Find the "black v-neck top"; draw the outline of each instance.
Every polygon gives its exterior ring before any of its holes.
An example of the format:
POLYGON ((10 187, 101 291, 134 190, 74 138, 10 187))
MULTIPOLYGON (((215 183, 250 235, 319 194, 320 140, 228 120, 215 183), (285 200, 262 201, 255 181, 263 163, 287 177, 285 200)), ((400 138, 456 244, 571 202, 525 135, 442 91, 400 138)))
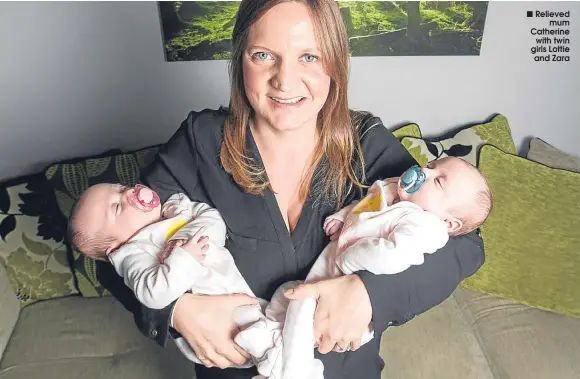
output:
MULTIPOLYGON (((184 192, 193 200, 207 203, 218 210, 224 218, 228 232, 226 247, 234 257, 237 266, 256 296, 269 300, 277 287, 290 280, 303 280, 317 257, 329 241, 322 227, 325 218, 335 211, 330 205, 307 200, 293 233, 288 231, 272 190, 266 190, 263 197, 245 193, 222 168, 219 157, 227 111, 221 108, 190 113, 177 131, 163 147, 153 163, 142 175, 142 182, 158 192, 163 201, 176 192, 184 192)), ((433 254, 425 256, 425 262, 396 275, 374 275, 365 271, 357 273, 363 281, 370 296, 373 312, 373 323, 378 337, 389 325, 401 325, 445 300, 463 279, 473 274, 484 262, 483 242, 475 232, 465 236, 452 237, 445 247, 433 254)), ((416 162, 402 145, 377 117, 369 116, 360 132, 361 143, 364 156, 367 185, 381 178, 397 176, 416 162)), ((99 281, 134 314, 137 325, 142 333, 165 346, 168 333, 170 315, 173 304, 162 310, 151 310, 140 304, 109 264, 98 264, 99 281)), ((330 353, 322 357, 328 378, 351 378, 360 374, 361 366, 366 366, 367 378, 379 378, 382 362, 378 356, 378 338, 356 352, 337 354, 330 353)), ((259 152, 249 129, 247 144, 252 154, 259 160, 259 152)), ((352 192, 345 204, 363 195, 352 192)), ((231 378, 235 376, 223 376, 214 372, 211 377, 231 378)))

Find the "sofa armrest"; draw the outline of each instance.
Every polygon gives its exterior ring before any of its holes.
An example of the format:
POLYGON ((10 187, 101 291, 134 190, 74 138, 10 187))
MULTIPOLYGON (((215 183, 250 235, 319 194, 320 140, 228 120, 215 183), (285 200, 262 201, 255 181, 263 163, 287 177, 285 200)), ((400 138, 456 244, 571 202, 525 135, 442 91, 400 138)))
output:
POLYGON ((0 345, 0 362, 1 360, 5 349, 20 314, 20 303, 15 295, 9 280, 5 267, 0 263, 0 345))

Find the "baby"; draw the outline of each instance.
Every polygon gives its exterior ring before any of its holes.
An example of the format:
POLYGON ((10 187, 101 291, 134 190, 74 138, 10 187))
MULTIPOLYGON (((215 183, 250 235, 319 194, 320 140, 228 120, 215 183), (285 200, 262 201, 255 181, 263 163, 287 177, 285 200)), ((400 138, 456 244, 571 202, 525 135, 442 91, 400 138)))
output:
MULTIPOLYGON (((468 233, 479 227, 486 219, 492 207, 492 198, 490 189, 485 178, 474 166, 459 158, 449 157, 432 162, 424 169, 414 165, 400 177, 376 181, 362 200, 346 207, 326 219, 323 228, 331 240, 314 264, 305 281, 313 282, 365 270, 377 275, 399 273, 414 265, 421 265, 424 261, 424 254, 432 254, 445 245, 450 237, 468 233)), ((280 288, 274 295, 266 310, 266 315, 277 315, 273 321, 284 327, 280 337, 273 341, 267 353, 268 359, 263 359, 258 365, 259 371, 266 376, 287 379, 323 379, 323 364, 314 358, 314 332, 313 328, 316 299, 286 301, 283 294, 284 288, 280 288)), ((248 339, 261 340, 260 334, 266 333, 268 320, 259 322, 238 334, 235 342, 242 343, 248 339)), ((365 344, 375 336, 370 324, 369 329, 361 338, 361 344, 365 344)), ((349 350, 351 346, 339 346, 341 351, 349 350)), ((294 286, 291 282, 286 288, 294 286)))
MULTIPOLYGON (((225 247, 226 226, 219 212, 206 204, 192 201, 183 194, 174 194, 161 206, 158 194, 141 184, 131 188, 116 184, 97 184, 86 190, 74 207, 70 219, 71 241, 75 248, 90 258, 111 262, 128 287, 132 289, 139 301, 146 306, 153 309, 164 308, 187 291, 200 294, 244 293, 256 297, 239 272, 231 255, 225 247)), ((264 318, 261 305, 239 307, 235 314, 235 320, 240 329, 264 318)), ((184 338, 178 338, 175 342, 187 358, 197 363, 201 363, 184 338)), ((241 367, 248 367, 254 364, 249 361, 241 367)))

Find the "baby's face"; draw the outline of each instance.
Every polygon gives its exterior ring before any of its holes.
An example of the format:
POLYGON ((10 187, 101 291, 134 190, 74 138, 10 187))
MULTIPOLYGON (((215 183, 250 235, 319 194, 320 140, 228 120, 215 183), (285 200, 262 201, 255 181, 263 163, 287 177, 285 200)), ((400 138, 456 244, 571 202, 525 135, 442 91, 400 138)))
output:
POLYGON ((161 215, 161 207, 157 194, 147 187, 139 186, 132 188, 116 184, 98 184, 90 187, 83 195, 82 202, 74 222, 88 235, 100 235, 114 238, 115 242, 110 247, 107 254, 130 239, 133 235, 143 228, 159 220, 161 215))
POLYGON ((474 201, 476 193, 484 183, 476 168, 458 158, 450 158, 441 159, 430 163, 427 167, 422 168, 426 175, 426 180, 417 192, 409 194, 399 187, 398 192, 401 201, 409 201, 414 203, 424 209, 433 213, 448 223, 448 229, 453 227, 449 224, 457 220, 451 215, 451 211, 455 209, 459 209, 469 202, 474 201))

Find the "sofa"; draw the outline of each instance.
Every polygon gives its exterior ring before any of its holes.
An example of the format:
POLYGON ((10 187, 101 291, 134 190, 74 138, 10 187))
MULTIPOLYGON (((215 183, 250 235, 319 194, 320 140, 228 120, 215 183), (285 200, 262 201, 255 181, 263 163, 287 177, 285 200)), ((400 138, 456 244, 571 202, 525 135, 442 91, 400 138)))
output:
MULTIPOLYGON (((421 165, 448 155, 461 157, 478 166, 488 178, 495 200, 492 214, 480 230, 486 247, 486 261, 478 273, 464 281, 444 302, 402 326, 388 328, 381 338, 381 355, 386 364, 381 377, 391 379, 580 379, 580 324, 579 267, 580 243, 573 233, 576 226, 555 228, 554 221, 542 216, 543 208, 532 207, 518 204, 527 198, 534 204, 551 203, 539 201, 546 193, 558 199, 557 206, 573 214, 580 203, 579 195, 568 196, 580 177, 580 159, 560 151, 539 138, 532 138, 526 157, 517 155, 507 118, 502 115, 495 115, 488 120, 467 125, 436 137, 423 137, 417 123, 394 128, 394 133, 421 165), (534 187, 535 180, 521 184, 533 174, 546 185, 534 187), (519 178, 510 182, 521 190, 502 190, 510 185, 506 175, 519 178), (535 229, 525 223, 529 216, 536 224, 546 222, 535 229), (515 232, 506 230, 506 218, 515 232), (563 260, 552 254, 557 248, 563 260), (526 210, 525 217, 517 213, 526 210), (560 241, 555 247, 552 239, 560 241)), ((194 369, 170 341, 164 349, 139 333, 129 312, 101 286, 93 261, 73 250, 66 238, 66 220, 75 199, 88 186, 97 182, 118 181, 127 184, 135 183, 141 169, 150 163, 158 148, 153 146, 127 153, 115 149, 96 156, 77 158, 54 163, 41 172, 5 181, 0 187, 0 379, 126 378, 153 379, 195 378, 194 369)))

